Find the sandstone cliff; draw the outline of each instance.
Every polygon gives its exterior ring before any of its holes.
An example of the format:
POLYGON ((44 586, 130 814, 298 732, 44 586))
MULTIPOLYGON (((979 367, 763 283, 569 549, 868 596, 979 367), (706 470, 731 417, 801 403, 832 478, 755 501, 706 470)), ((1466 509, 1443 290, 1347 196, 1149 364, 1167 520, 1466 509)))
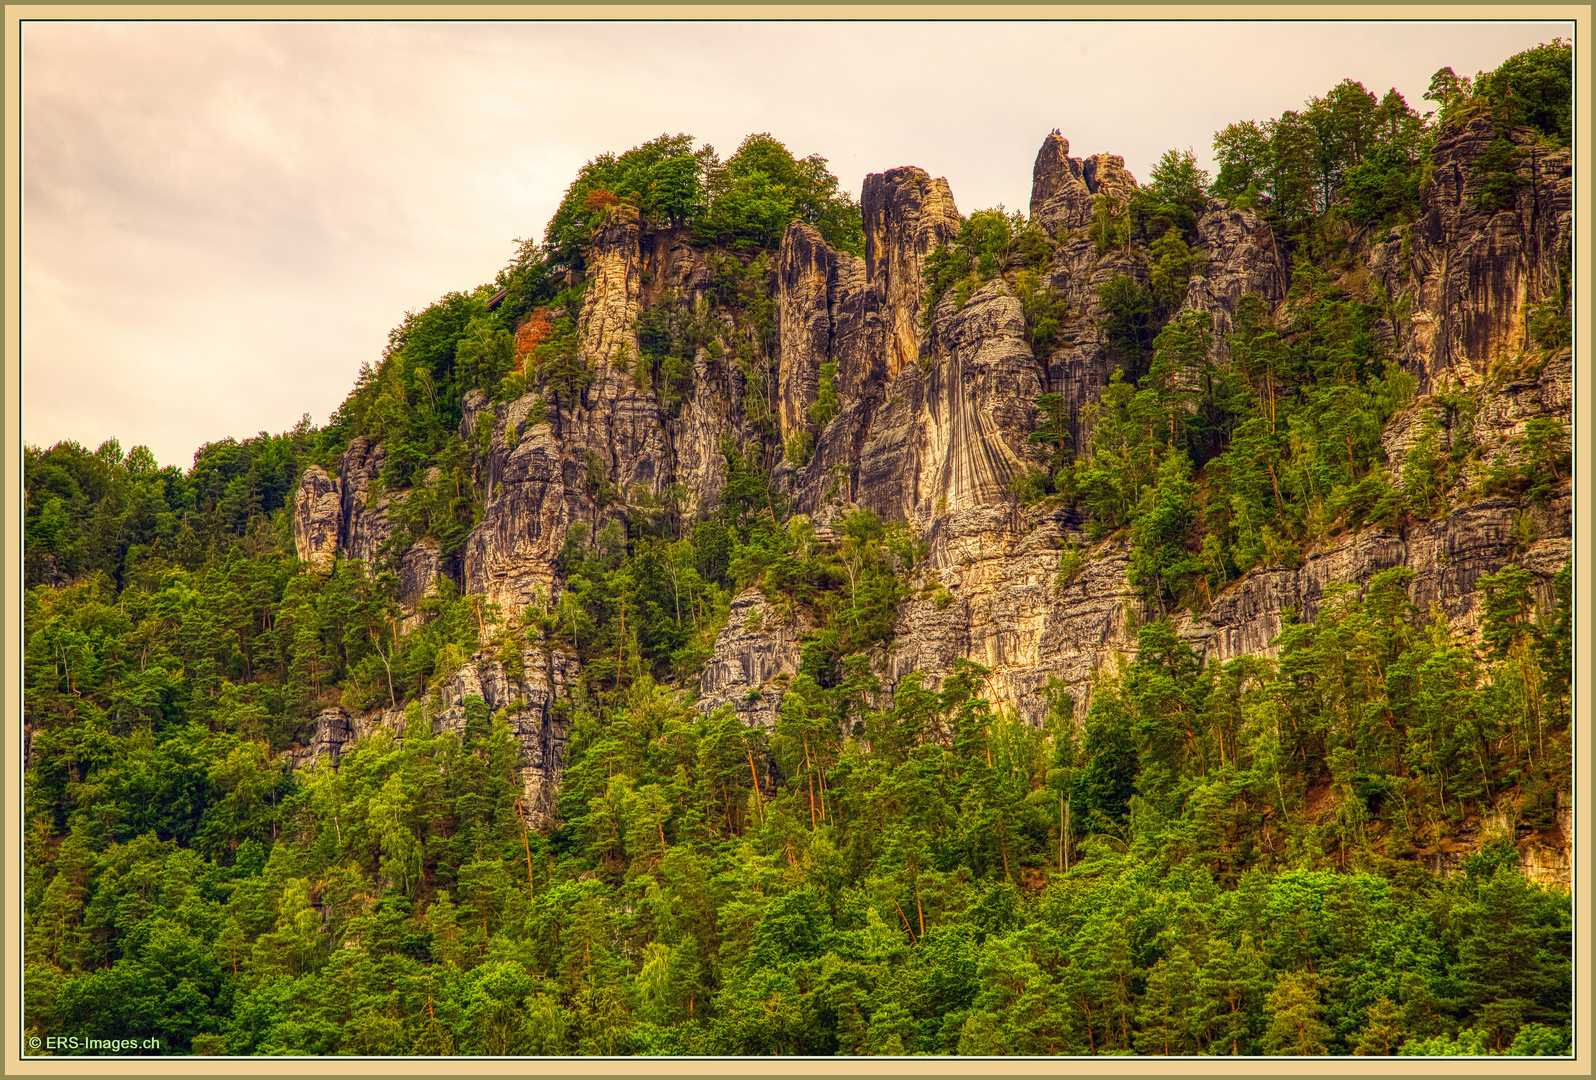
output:
MULTIPOLYGON (((1026 472, 1039 395, 1061 393, 1076 449, 1088 446, 1088 418, 1114 366, 1103 335, 1100 286, 1117 275, 1147 281, 1145 254, 1127 245, 1103 250, 1085 232, 1098 196, 1124 203, 1137 187, 1117 155, 1071 158, 1067 139, 1052 134, 1037 153, 1030 209, 1052 252, 1039 278, 1064 313, 1046 355, 1034 355, 1011 274, 925 311, 924 264, 937 247, 955 240, 962 222, 947 182, 910 167, 867 176, 862 189, 864 258, 833 250, 809 224, 791 224, 768 271, 777 340, 765 369, 697 348, 691 394, 671 403, 634 375, 640 316, 656 304, 715 321, 728 341, 745 332, 730 313, 712 306, 707 252, 673 231, 646 232, 630 207, 615 207, 592 241, 580 329, 581 353, 593 379, 579 401, 549 404, 544 422, 530 423, 537 395, 492 404, 478 391, 465 400, 462 435, 487 431, 482 522, 469 537, 457 573, 465 592, 484 594, 506 616, 549 603, 563 587, 554 560, 574 523, 591 530, 678 485, 689 517, 717 505, 724 438, 773 467, 797 511, 824 523, 853 506, 908 525, 926 549, 879 670, 886 692, 911 670, 938 680, 965 658, 989 669, 985 697, 1035 723, 1046 713, 1049 681, 1061 683, 1084 718, 1097 674, 1135 652, 1134 628, 1147 614, 1128 581, 1125 537, 1089 543, 1079 511, 1019 503, 1010 482, 1026 472), (837 398, 835 415, 815 418, 824 369, 837 398), (812 449, 800 463, 782 462, 782 449, 802 436, 812 449)), ((1269 653, 1287 617, 1312 620, 1332 583, 1360 584, 1396 565, 1413 570, 1410 597, 1422 612, 1435 607, 1463 631, 1478 625, 1477 580, 1513 562, 1534 572, 1541 601, 1571 551, 1571 496, 1567 478, 1544 506, 1478 495, 1478 480, 1494 461, 1517 461, 1528 421, 1571 416, 1571 355, 1566 351, 1529 372, 1503 366, 1524 350, 1529 306, 1556 296, 1569 274, 1572 180, 1567 152, 1527 154, 1514 207, 1486 213, 1470 199, 1482 181, 1473 166, 1493 136, 1488 121, 1475 121, 1439 141, 1422 195, 1423 215, 1410 229, 1347 236, 1354 265, 1344 284, 1385 300, 1393 313, 1377 329, 1416 381, 1417 399, 1390 422, 1383 442, 1391 473, 1399 483, 1408 451, 1426 430, 1479 448, 1447 497, 1452 508, 1432 519, 1323 535, 1292 565, 1259 566, 1179 621, 1178 630, 1209 662, 1269 653), (1429 395, 1447 388, 1473 391, 1480 407, 1466 418, 1436 407, 1429 395)), ((1223 339, 1245 295, 1283 313, 1291 274, 1281 241, 1259 213, 1211 200, 1197 217, 1199 263, 1179 307, 1213 314, 1215 360, 1229 363, 1223 339)), ((528 807, 550 814, 565 733, 549 703, 575 678, 575 660, 528 651, 525 679, 514 681, 480 656, 444 685, 434 726, 456 724, 466 695, 508 708, 524 750, 528 807)), ((802 633, 753 590, 738 596, 699 683, 702 709, 730 705, 747 724, 772 725, 786 680, 797 670, 802 633)), ((325 573, 335 553, 371 560, 391 531, 377 483, 384 449, 357 438, 332 476, 307 469, 295 509, 298 552, 325 573)), ((399 561, 407 604, 445 567, 435 549, 416 545, 399 561)))

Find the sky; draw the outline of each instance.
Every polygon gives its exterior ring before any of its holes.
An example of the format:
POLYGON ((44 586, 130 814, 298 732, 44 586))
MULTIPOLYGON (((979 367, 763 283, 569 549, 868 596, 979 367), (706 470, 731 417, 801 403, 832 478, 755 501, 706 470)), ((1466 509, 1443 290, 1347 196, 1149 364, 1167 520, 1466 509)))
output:
POLYGON ((948 179, 959 209, 1028 208, 1032 162, 1046 134, 1059 127, 1076 155, 1118 153, 1141 180, 1166 149, 1190 149, 1212 170, 1212 134, 1235 120, 1268 120, 1351 77, 1378 95, 1395 86, 1417 108, 1435 70, 1490 71, 1515 52, 1573 32, 1565 23, 969 23, 217 23, 26 22, 23 31, 23 440, 43 448, 61 440, 148 446, 161 463, 188 468, 202 443, 326 421, 408 311, 493 280, 523 237, 540 237, 568 184, 589 158, 683 131, 729 155, 747 133, 768 131, 800 157, 818 152, 855 197, 867 173, 913 164, 948 179))

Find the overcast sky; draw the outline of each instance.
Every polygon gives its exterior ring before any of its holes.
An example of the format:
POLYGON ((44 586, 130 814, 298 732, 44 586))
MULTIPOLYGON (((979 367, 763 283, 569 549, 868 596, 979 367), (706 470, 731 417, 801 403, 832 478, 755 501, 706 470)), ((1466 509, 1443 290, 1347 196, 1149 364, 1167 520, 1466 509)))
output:
POLYGON ((1211 168, 1211 135, 1231 121, 1271 118, 1350 76, 1378 94, 1396 86, 1419 110, 1432 73, 1444 65, 1469 74, 1572 30, 1568 24, 968 23, 655 24, 419 23, 192 24, 27 22, 23 27, 23 280, 24 440, 42 447, 63 439, 148 445, 162 463, 188 467, 202 442, 290 429, 304 412, 322 424, 347 393, 362 363, 377 361, 390 328, 443 294, 487 283, 510 258, 516 237, 539 236, 578 167, 599 152, 622 151, 663 132, 688 132, 728 155, 748 132, 769 131, 799 156, 819 152, 856 197, 865 174, 912 163, 948 179, 960 210, 1028 207, 1031 164, 1045 134, 1059 127, 1076 155, 1117 152, 1140 180, 1164 149, 1189 147, 1211 168))

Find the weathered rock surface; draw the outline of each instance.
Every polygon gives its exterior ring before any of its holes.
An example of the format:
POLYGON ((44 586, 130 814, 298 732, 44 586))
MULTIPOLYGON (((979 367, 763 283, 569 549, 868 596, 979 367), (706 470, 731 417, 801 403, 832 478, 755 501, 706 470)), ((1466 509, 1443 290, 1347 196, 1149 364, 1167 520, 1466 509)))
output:
POLYGON ((800 655, 797 627, 772 607, 762 592, 751 587, 732 599, 729 618, 716 641, 714 652, 701 675, 699 708, 707 714, 728 703, 747 725, 770 730, 776 722, 787 678, 797 672, 800 655))
POLYGON ((1088 189, 1093 195, 1102 194, 1109 196, 1123 205, 1139 190, 1136 180, 1124 167, 1124 159, 1120 155, 1101 153, 1084 158, 1082 165, 1082 177, 1088 189))
POLYGON ((1010 498, 1010 479, 1025 472, 1024 441, 1035 426, 1035 401, 1041 392, 1038 367, 1025 340, 1025 319, 1019 302, 1006 282, 997 279, 980 288, 961 309, 955 310, 952 297, 945 297, 923 352, 928 373, 924 385, 924 416, 919 424, 918 475, 914 477, 913 522, 923 530, 933 530, 944 515, 964 509, 1005 504, 1010 498))
POLYGON ((477 654, 438 689, 443 708, 429 714, 434 734, 450 731, 463 735, 467 720, 465 702, 467 697, 481 697, 491 715, 505 708, 507 722, 520 748, 519 762, 524 788, 522 803, 528 824, 536 828, 546 827, 554 820, 561 773, 565 763, 569 724, 555 702, 577 682, 580 665, 562 651, 525 650, 520 674, 509 673, 498 659, 484 652, 477 654))
POLYGON ((376 559, 380 548, 393 531, 387 516, 390 497, 380 489, 379 477, 387 454, 381 445, 362 436, 353 439, 340 460, 338 483, 340 506, 338 547, 345 557, 371 563, 376 559))
POLYGON ((314 731, 308 745, 291 750, 288 756, 293 768, 312 768, 320 757, 326 756, 333 767, 338 766, 342 747, 356 738, 356 730, 348 714, 340 706, 322 710, 316 717, 314 731))
POLYGON ((865 177, 861 199, 864 224, 866 281, 877 287, 887 325, 886 375, 889 379, 918 359, 922 300, 922 270, 925 259, 941 244, 953 242, 962 224, 946 179, 933 179, 922 169, 905 166, 865 177))
MULTIPOLYGON (((865 177, 862 204, 866 256, 863 261, 825 248, 817 233, 801 225, 790 226, 778 258, 778 268, 817 267, 808 277, 782 270, 777 276, 777 299, 782 321, 781 372, 791 372, 800 385, 792 391, 793 402, 814 400, 806 380, 826 362, 835 362, 839 413, 819 435, 812 459, 792 478, 796 508, 814 515, 827 500, 853 501, 863 486, 858 474, 878 425, 877 413, 889 397, 911 393, 919 371, 923 319, 921 277, 924 260, 935 248, 956 238, 960 223, 946 180, 931 178, 923 169, 903 168, 865 177), (819 288, 818 266, 826 267, 824 291, 819 288), (799 331, 793 340, 784 335, 789 325, 799 331)), ((789 436, 784 411, 783 436, 789 436)), ((782 388, 783 409, 789 393, 782 388)))
POLYGON ((310 465, 304 471, 296 497, 294 517, 294 531, 296 551, 300 560, 309 563, 315 573, 324 577, 332 571, 338 550, 340 510, 339 485, 318 465, 310 465))
MULTIPOLYGON (((1092 194, 1085 181, 1083 165, 1080 159, 1068 157, 1070 146, 1067 139, 1055 132, 1044 140, 1033 166, 1033 184, 1029 210, 1031 218, 1050 234, 1060 229, 1078 229, 1088 224, 1093 217, 1092 194)), ((1102 164, 1094 159, 1094 176, 1102 164)), ((1123 158, 1118 162, 1122 170, 1123 158)))
POLYGON ((787 231, 777 257, 777 291, 781 347, 779 368, 780 422, 783 441, 792 439, 796 432, 809 426, 808 411, 817 398, 819 369, 831 355, 832 296, 838 255, 823 242, 817 229, 795 222, 787 231))
POLYGON ((952 670, 956 659, 974 660, 991 671, 983 693, 996 707, 1012 709, 1030 723, 1041 723, 1049 706, 1042 691, 1051 676, 1063 684, 1074 700, 1075 716, 1085 717, 1093 677, 1102 666, 1135 653, 1134 635, 1127 631, 1127 613, 1137 609, 1125 577, 1128 557, 1122 546, 1110 543, 1098 548, 1073 577, 1060 578, 1061 557, 1067 546, 1085 548, 1085 540, 1068 511, 1028 512, 1016 527, 1016 511, 1000 504, 953 513, 940 531, 926 570, 916 579, 917 591, 901 610, 889 671, 892 686, 912 670, 926 672, 933 685, 952 670))
POLYGON ((572 502, 580 512, 586 499, 567 499, 564 464, 568 456, 547 422, 524 430, 535 397, 527 395, 498 409, 497 414, 485 410, 485 399, 478 394, 467 401, 463 424, 493 424, 493 435, 483 482, 487 492, 482 523, 468 536, 462 563, 465 592, 483 594, 507 616, 550 596, 555 592, 553 562, 572 518, 572 502))
POLYGON ((1557 297, 1571 272, 1573 178, 1570 151, 1539 148, 1528 131, 1513 131, 1511 138, 1523 151, 1516 173, 1524 183, 1512 208, 1493 213, 1481 207, 1480 196, 1488 179, 1485 170, 1473 167, 1497 136, 1489 118, 1479 117, 1442 135, 1433 149, 1431 177, 1420 193, 1421 217, 1411 228, 1405 258, 1400 230, 1368 238, 1365 253, 1371 271, 1391 298, 1407 297, 1412 305, 1411 327, 1399 343, 1404 365, 1420 377, 1422 393, 1442 384, 1473 385, 1485 378, 1493 362, 1517 354, 1526 344, 1527 305, 1557 297))
POLYGON ((1223 336, 1233 331, 1233 318, 1244 295, 1253 294, 1260 296, 1272 307, 1287 296, 1291 276, 1270 228, 1253 210, 1233 209, 1212 200, 1207 211, 1198 220, 1200 243, 1210 256, 1205 272, 1190 279, 1183 309, 1212 312, 1215 353, 1219 359, 1229 359, 1223 336))
MULTIPOLYGON (((438 594, 437 581, 444 568, 440 546, 435 539, 426 538, 410 546, 399 558, 397 564, 400 605, 412 613, 421 600, 438 594)), ((405 628, 409 629, 421 624, 422 618, 419 614, 412 614, 407 618, 405 628)))
POLYGON ((1453 511, 1438 521, 1417 524, 1401 535, 1373 527, 1310 551, 1299 569, 1267 568, 1252 572, 1222 592, 1201 616, 1186 623, 1180 630, 1209 662, 1221 662, 1243 655, 1274 655, 1274 640, 1283 628, 1286 611, 1295 611, 1300 621, 1313 622, 1330 586, 1339 583, 1363 585, 1381 571, 1404 565, 1415 573, 1408 594, 1422 613, 1437 605, 1457 629, 1466 631, 1478 626, 1478 596, 1474 588, 1482 575, 1496 573, 1511 562, 1537 573, 1540 602, 1551 603, 1551 580, 1572 553, 1567 519, 1552 509, 1536 516, 1551 533, 1533 544, 1525 545, 1514 536, 1515 505, 1510 499, 1486 499, 1453 511))
MULTIPOLYGON (((653 304, 676 304, 681 315, 722 319, 727 342, 755 336, 731 312, 706 306, 715 292, 707 255, 673 231, 644 232, 634 209, 617 206, 593 237, 579 339, 593 381, 578 402, 546 403, 547 422, 530 425, 535 395, 497 404, 474 392, 463 404, 462 435, 489 424, 483 520, 469 538, 458 569, 466 592, 484 594, 506 614, 553 599, 562 586, 553 562, 573 523, 595 530, 670 493, 685 520, 716 506, 723 479, 723 439, 764 464, 819 527, 854 506, 906 524, 928 550, 879 667, 887 693, 913 670, 935 683, 966 658, 990 670, 983 695, 1034 724, 1050 708, 1044 689, 1055 679, 1084 718, 1096 675, 1134 654, 1140 604, 1128 582, 1125 538, 1088 545, 1077 512, 1017 505, 1009 482, 1026 469, 1038 395, 1063 395, 1077 452, 1089 445, 1089 418, 1115 363, 1102 336, 1100 287, 1120 274, 1147 283, 1146 256, 1134 248, 1101 250, 1085 232, 1098 193, 1129 200, 1137 183, 1114 154, 1071 159, 1066 139, 1051 134, 1037 153, 1030 210, 1055 249, 1039 280, 1066 309, 1046 356, 1032 355, 1022 304, 1003 278, 985 283, 961 306, 948 294, 928 320, 921 271, 930 252, 956 238, 961 222, 947 183, 917 168, 896 168, 864 179, 864 259, 831 250, 812 226, 792 224, 769 271, 779 340, 773 354, 693 356, 693 387, 685 399, 662 401, 636 370, 638 317, 653 304), (822 429, 810 420, 823 365, 836 364, 837 413, 822 429), (815 439, 806 465, 781 464, 781 444, 806 431, 815 439)), ((1288 614, 1312 620, 1339 582, 1359 586, 1392 566, 1412 569, 1410 596, 1422 612, 1435 607, 1463 631, 1478 624, 1477 580, 1513 562, 1534 571, 1541 600, 1572 549, 1568 478, 1545 507, 1467 494, 1492 465, 1522 462, 1530 420, 1572 415, 1572 353, 1520 364, 1528 306, 1556 296, 1569 270, 1571 183, 1568 156, 1527 147, 1515 208, 1495 214, 1478 209, 1479 157, 1495 134, 1475 122, 1438 142, 1421 220, 1409 233, 1349 234, 1350 250, 1368 263, 1340 283, 1358 297, 1387 296, 1395 313, 1375 331, 1418 381, 1418 399, 1389 424, 1382 442, 1396 483, 1416 442, 1432 431, 1443 452, 1457 438, 1479 448, 1437 520, 1328 536, 1304 551, 1300 566, 1256 567, 1178 629, 1211 662, 1270 653, 1288 614), (1479 409, 1465 416, 1425 395, 1460 384, 1478 391, 1479 409)), ((575 660, 528 651, 521 677, 481 654, 446 681, 435 726, 463 726, 467 696, 510 709, 527 779, 526 806, 548 821, 567 735, 555 699, 576 677, 575 660)), ((773 726, 787 677, 797 672, 802 632, 756 589, 739 594, 700 682, 701 708, 731 706, 748 725, 773 726)), ((1191 280, 1182 307, 1213 313, 1217 361, 1243 296, 1254 293, 1285 317, 1290 268, 1269 226, 1259 214, 1211 202, 1196 222, 1206 266, 1191 280)), ((346 557, 371 559, 391 531, 379 484, 383 448, 355 439, 334 478, 307 470, 296 505, 296 544, 306 560, 325 559, 330 535, 346 557)), ((399 560, 407 595, 418 597, 445 567, 436 549, 416 546, 399 560)), ((1550 880, 1567 874, 1567 855, 1549 831, 1524 854, 1550 880)))

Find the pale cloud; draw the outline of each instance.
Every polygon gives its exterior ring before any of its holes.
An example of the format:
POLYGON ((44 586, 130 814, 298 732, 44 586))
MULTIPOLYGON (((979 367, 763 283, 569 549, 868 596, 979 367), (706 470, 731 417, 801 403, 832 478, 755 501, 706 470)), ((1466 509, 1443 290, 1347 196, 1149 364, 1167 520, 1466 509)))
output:
POLYGON ((145 442, 163 462, 186 466, 200 442, 290 427, 304 411, 324 420, 408 309, 491 280, 521 237, 539 235, 575 172, 591 156, 683 130, 729 154, 746 133, 769 130, 798 154, 821 153, 854 194, 866 173, 911 163, 948 177, 960 209, 1027 206, 1032 157, 1046 132, 1061 127, 1076 153, 1119 152, 1140 178, 1166 148, 1190 148, 1206 161, 1213 132, 1234 120, 1270 118, 1350 76, 1379 94, 1395 85, 1416 107, 1435 69, 1488 70, 1521 49, 1572 31, 1567 24, 866 23, 746 24, 327 23, 243 24, 50 22, 24 26, 24 439, 145 442))

